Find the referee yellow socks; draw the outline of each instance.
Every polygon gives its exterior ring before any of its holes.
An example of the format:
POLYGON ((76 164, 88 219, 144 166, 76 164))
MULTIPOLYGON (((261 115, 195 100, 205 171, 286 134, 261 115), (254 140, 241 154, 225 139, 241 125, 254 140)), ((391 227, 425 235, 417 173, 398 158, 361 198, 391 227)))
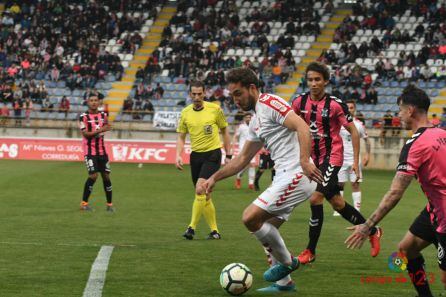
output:
POLYGON ((211 199, 207 200, 205 206, 204 211, 204 215, 205 219, 211 230, 211 231, 215 231, 214 230, 218 232, 218 229, 216 219, 216 213, 214 205, 211 199))
POLYGON ((195 230, 198 223, 205 208, 206 202, 206 195, 201 195, 195 194, 195 199, 193 203, 192 214, 192 216, 190 226, 195 230))

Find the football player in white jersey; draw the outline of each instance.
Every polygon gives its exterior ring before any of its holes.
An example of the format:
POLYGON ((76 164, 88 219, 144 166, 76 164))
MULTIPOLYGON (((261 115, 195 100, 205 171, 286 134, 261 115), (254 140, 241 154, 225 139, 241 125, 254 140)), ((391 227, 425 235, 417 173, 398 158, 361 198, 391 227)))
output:
MULTIPOLYGON (((233 139, 233 143, 238 143, 239 153, 241 152, 248 136, 249 130, 249 124, 252 117, 251 113, 247 112, 244 115, 244 116, 242 121, 237 128, 233 139)), ((248 168, 248 188, 254 190, 254 182, 255 174, 256 160, 257 159, 253 158, 247 168, 245 168, 239 172, 236 176, 235 186, 236 190, 241 188, 241 179, 244 173, 248 168)))
MULTIPOLYGON (((353 205, 360 212, 361 200, 361 195, 360 184, 362 181, 362 165, 367 166, 369 161, 371 148, 366 129, 362 122, 358 119, 354 118, 354 123, 358 131, 360 138, 365 141, 366 152, 363 157, 362 163, 359 164, 359 169, 360 177, 358 178, 352 170, 353 158, 353 150, 350 133, 345 129, 341 127, 340 134, 343 140, 344 152, 344 162, 342 167, 338 174, 339 185, 343 190, 345 183, 351 181, 353 205)), ((350 114, 354 117, 356 112, 356 104, 354 100, 346 101, 350 114)), ((335 211, 333 215, 336 216, 341 215, 335 211)), ((342 190, 340 195, 344 195, 342 190)))
POLYGON ((271 293, 285 291, 295 291, 295 286, 289 275, 293 271, 299 267, 299 260, 290 254, 278 230, 281 224, 286 221, 295 207, 309 198, 316 188, 316 182, 322 182, 323 178, 321 173, 310 160, 311 141, 309 128, 302 118, 298 117, 285 100, 272 94, 260 93, 259 86, 259 81, 255 73, 248 68, 236 68, 228 72, 226 79, 228 83, 228 88, 237 106, 245 111, 255 110, 255 117, 250 123, 248 137, 242 152, 223 168, 212 175, 203 185, 209 193, 218 181, 236 174, 248 165, 250 161, 264 145, 270 152, 276 168, 276 175, 271 185, 252 202, 244 211, 242 220, 248 230, 254 235, 264 248, 271 260, 271 266, 264 274, 264 279, 274 283, 267 287, 258 290, 271 293))

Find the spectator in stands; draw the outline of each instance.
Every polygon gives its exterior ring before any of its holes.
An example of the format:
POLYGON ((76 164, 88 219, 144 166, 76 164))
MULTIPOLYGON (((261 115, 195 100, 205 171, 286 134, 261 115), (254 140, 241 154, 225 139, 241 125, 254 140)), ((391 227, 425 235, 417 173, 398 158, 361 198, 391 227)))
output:
POLYGON ((31 113, 33 109, 33 104, 30 97, 26 97, 25 102, 24 100, 23 106, 25 110, 25 121, 27 126, 31 125, 30 124, 30 119, 31 113))
POLYGON ((439 67, 436 73, 436 76, 438 80, 446 80, 446 66, 442 65, 444 66, 439 67))
POLYGON ((438 127, 440 124, 440 119, 437 118, 437 114, 432 114, 432 118, 431 121, 432 125, 435 125, 433 126, 438 127))
POLYGON ((398 112, 396 112, 393 117, 392 120, 392 137, 399 137, 401 132, 401 120, 399 116, 398 112))
POLYGON ((8 123, 10 115, 10 111, 8 106, 7 103, 4 103, 1 109, 1 124, 2 126, 6 126, 8 123))
POLYGON ((123 111, 124 115, 126 113, 130 113, 132 111, 133 107, 133 101, 131 97, 130 96, 128 97, 124 100, 123 107, 123 111))
POLYGON ((440 127, 445 128, 446 128, 446 107, 443 107, 443 111, 441 116, 440 127))
POLYGON ((70 110, 70 103, 69 99, 65 96, 63 96, 60 103, 59 108, 59 112, 61 112, 65 113, 65 118, 67 118, 69 110, 70 110))
POLYGON ((376 105, 378 102, 378 94, 375 88, 373 87, 372 87, 367 91, 366 96, 366 103, 370 103, 376 105))
POLYGON ((420 71, 420 78, 421 78, 425 81, 427 81, 431 79, 433 75, 432 71, 431 71, 429 66, 428 65, 424 65, 420 71))
POLYGON ((52 112, 54 108, 54 104, 48 99, 50 98, 45 98, 44 100, 43 98, 41 109, 42 112, 52 112))
POLYGON ((158 99, 164 98, 163 97, 164 93, 164 89, 163 88, 160 84, 161 83, 157 83, 157 85, 155 91, 155 98, 158 99))
POLYGON ((22 115, 23 103, 21 99, 22 98, 15 98, 13 105, 15 121, 15 125, 17 126, 21 126, 22 122, 22 115))
POLYGON ((382 120, 383 124, 381 134, 380 140, 382 145, 384 144, 384 141, 387 136, 387 132, 392 130, 392 123, 393 117, 390 110, 387 110, 385 115, 384 115, 382 120))

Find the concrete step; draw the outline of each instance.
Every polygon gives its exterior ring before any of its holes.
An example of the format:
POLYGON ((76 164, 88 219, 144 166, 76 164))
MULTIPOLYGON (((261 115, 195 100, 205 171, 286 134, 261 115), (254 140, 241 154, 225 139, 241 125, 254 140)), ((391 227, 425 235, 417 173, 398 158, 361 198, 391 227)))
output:
POLYGON ((322 52, 320 49, 309 49, 308 51, 307 49, 306 56, 309 57, 316 57, 316 58, 320 56, 322 52))
POLYGON ((276 91, 276 95, 282 98, 287 101, 289 101, 292 95, 290 94, 283 93, 277 92, 276 91))
POLYGON ((341 15, 345 16, 350 15, 352 14, 352 10, 350 9, 339 9, 335 11, 335 15, 341 15))
POLYGON ((439 96, 443 96, 446 97, 446 89, 442 89, 441 91, 440 89, 439 96))
POLYGON ((276 86, 275 90, 277 93, 286 94, 293 94, 295 92, 296 88, 292 86, 284 85, 283 84, 281 85, 276 86))
POLYGON ((163 7, 162 12, 166 12, 175 13, 177 11, 176 7, 163 7))
POLYGON ((134 59, 133 61, 142 63, 143 62, 145 63, 147 60, 149 56, 150 55, 136 55, 135 54, 134 59))
POLYGON ((335 29, 339 27, 340 23, 334 22, 329 22, 331 23, 327 23, 325 28, 331 29, 335 29))
POLYGON ((168 25, 169 24, 169 20, 167 19, 156 19, 156 20, 153 25, 155 27, 164 27, 168 25))
POLYGON ((158 27, 152 27, 150 30, 150 32, 158 33, 162 33, 164 28, 165 27, 156 26, 158 27))
POLYGON ((332 28, 329 28, 321 30, 321 35, 332 35, 334 34, 336 29, 332 28))
POLYGON ((316 42, 311 45, 311 48, 318 49, 328 49, 330 47, 331 43, 329 42, 316 42))
POLYGON ((302 62, 310 63, 315 61, 316 59, 313 57, 303 57, 302 60, 302 62))
POLYGON ((444 99, 440 99, 443 97, 437 97, 432 100, 434 100, 433 103, 437 105, 446 105, 446 98, 444 99))
POLYGON ((158 46, 160 42, 160 41, 153 40, 151 41, 145 41, 142 43, 142 47, 140 48, 151 48, 158 47, 158 46))
POLYGON ((129 92, 129 90, 119 90, 113 89, 108 93, 108 97, 113 98, 126 98, 128 96, 129 92))
POLYGON ((347 15, 335 15, 333 16, 332 16, 330 20, 340 22, 342 22, 346 16, 347 15))
POLYGON ((129 91, 131 90, 133 85, 129 82, 124 82, 120 83, 113 83, 112 86, 113 89, 111 90, 116 90, 129 91))
MULTIPOLYGON (((293 87, 293 88, 297 89, 298 85, 299 87, 299 82, 298 80, 294 78, 294 73, 293 75, 286 83, 286 85, 293 87)), ((300 75, 299 78, 300 80, 300 75)))
POLYGON ((131 61, 129 65, 129 66, 133 68, 137 68, 139 67, 144 68, 145 66, 145 62, 143 62, 131 61))
POLYGON ((333 40, 333 36, 331 35, 319 35, 317 38, 316 42, 326 42, 331 43, 333 40))

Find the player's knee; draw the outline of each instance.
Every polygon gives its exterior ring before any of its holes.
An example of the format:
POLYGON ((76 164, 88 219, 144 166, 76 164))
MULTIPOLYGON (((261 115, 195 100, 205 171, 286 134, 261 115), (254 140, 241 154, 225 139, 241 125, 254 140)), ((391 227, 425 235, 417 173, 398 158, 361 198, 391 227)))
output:
POLYGON ((350 185, 352 185, 352 191, 354 192, 358 192, 360 190, 360 186, 358 182, 354 182, 350 185))
POLYGON ((413 259, 418 257, 419 255, 420 257, 420 252, 412 243, 407 241, 408 240, 403 240, 399 242, 398 246, 398 250, 405 255, 410 259, 413 259))
POLYGON ((340 191, 344 191, 344 185, 346 184, 342 183, 338 183, 339 192, 340 191))
POLYGON ((89 177, 89 178, 95 182, 97 180, 98 176, 98 174, 96 173, 92 173, 94 174, 90 174, 89 177))
POLYGON ((242 220, 243 223, 249 231, 254 232, 260 229, 262 225, 262 222, 256 218, 256 216, 246 211, 243 213, 242 220))
POLYGON ((329 201, 333 208, 334 209, 338 211, 344 208, 345 206, 345 202, 343 198, 339 195, 334 195, 329 201))

